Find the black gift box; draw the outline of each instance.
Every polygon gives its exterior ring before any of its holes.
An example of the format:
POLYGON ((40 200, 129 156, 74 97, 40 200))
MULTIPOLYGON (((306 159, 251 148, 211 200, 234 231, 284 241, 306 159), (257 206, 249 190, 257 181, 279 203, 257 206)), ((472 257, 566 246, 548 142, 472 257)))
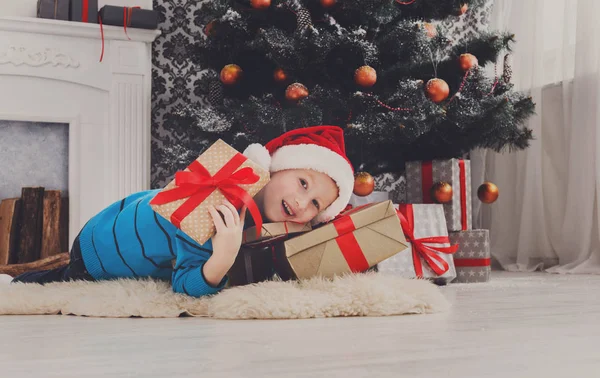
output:
POLYGON ((158 29, 158 12, 153 10, 134 8, 129 8, 105 5, 100 11, 99 15, 102 23, 106 25, 120 26, 124 26, 125 21, 127 21, 127 28, 153 29, 158 29))
POLYGON ((255 247, 242 247, 240 250, 233 265, 228 272, 229 282, 229 286, 240 286, 270 280, 276 273, 274 261, 273 246, 255 247))
POLYGON ((40 18, 62 20, 69 20, 69 12, 70 0, 38 0, 37 7, 37 17, 40 18))
POLYGON ((70 0, 70 20, 72 21, 92 23, 97 23, 98 11, 98 0, 70 0))

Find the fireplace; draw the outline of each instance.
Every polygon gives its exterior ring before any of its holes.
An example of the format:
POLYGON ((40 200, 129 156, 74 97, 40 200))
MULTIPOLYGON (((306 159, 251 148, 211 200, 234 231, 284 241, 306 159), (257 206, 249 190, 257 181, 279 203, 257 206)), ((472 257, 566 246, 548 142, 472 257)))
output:
MULTIPOLYGON (((56 123, 68 125, 69 245, 87 220, 107 205, 133 192, 148 189, 150 185, 150 112, 151 90, 151 43, 161 32, 135 29, 128 29, 130 41, 122 28, 104 26, 105 51, 103 61, 99 61, 102 46, 99 25, 30 18, 0 18, 0 120, 56 123)), ((8 172, 0 163, 0 177, 8 172)))

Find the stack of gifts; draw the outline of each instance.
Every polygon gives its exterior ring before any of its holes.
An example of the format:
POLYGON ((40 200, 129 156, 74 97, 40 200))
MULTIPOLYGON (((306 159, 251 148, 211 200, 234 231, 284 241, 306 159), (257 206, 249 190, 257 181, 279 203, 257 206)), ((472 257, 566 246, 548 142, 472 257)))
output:
POLYGON ((407 162, 406 167, 407 191, 407 202, 415 204, 434 204, 434 198, 433 187, 439 183, 448 183, 452 189, 452 194, 450 200, 442 205, 445 217, 447 229, 447 235, 451 244, 456 246, 457 250, 454 256, 454 264, 456 268, 456 279, 452 282, 487 282, 490 277, 490 247, 488 230, 472 230, 472 208, 470 162, 462 159, 448 159, 431 161, 407 162))
POLYGON ((332 221, 309 232, 288 240, 274 247, 276 270, 283 279, 302 279, 317 276, 328 278, 347 273, 363 272, 405 249, 408 245, 397 217, 395 209, 391 201, 363 205, 345 212, 332 221))
POLYGON ((126 33, 127 28, 154 29, 158 29, 159 13, 151 9, 151 4, 143 7, 136 3, 131 4, 134 6, 120 6, 117 4, 129 4, 132 2, 121 0, 122 1, 100 0, 38 0, 37 7, 37 18, 44 18, 62 20, 67 20, 86 23, 100 23, 107 25, 120 26, 124 28, 126 33))

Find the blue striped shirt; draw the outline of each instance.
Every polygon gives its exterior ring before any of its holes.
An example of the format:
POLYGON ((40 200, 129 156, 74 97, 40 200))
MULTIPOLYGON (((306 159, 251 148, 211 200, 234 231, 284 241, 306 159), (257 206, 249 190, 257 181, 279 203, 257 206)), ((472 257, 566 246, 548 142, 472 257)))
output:
POLYGON ((203 265, 212 254, 212 240, 200 245, 171 223, 158 214, 150 207, 149 203, 159 190, 152 190, 133 194, 107 207, 91 219, 80 232, 79 239, 82 256, 88 272, 97 280, 107 280, 121 278, 136 278, 149 277, 170 281, 174 291, 196 297, 213 294, 222 289, 227 281, 226 276, 216 288, 206 282, 202 272, 203 265))

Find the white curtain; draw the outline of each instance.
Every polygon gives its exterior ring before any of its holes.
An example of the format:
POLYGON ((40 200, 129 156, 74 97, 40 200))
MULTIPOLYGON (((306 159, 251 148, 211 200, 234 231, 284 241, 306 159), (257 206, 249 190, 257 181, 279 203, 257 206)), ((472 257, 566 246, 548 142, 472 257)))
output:
POLYGON ((535 139, 526 151, 498 154, 492 152, 474 151, 472 157, 474 186, 488 179, 497 184, 501 190, 499 200, 493 205, 483 205, 474 197, 474 223, 483 228, 490 228, 492 254, 504 269, 515 271, 543 269, 557 273, 600 273, 600 229, 598 219, 600 208, 598 196, 600 185, 600 26, 600 0, 496 0, 490 27, 496 30, 509 30, 515 33, 517 41, 513 56, 513 82, 517 89, 530 92, 537 105, 537 115, 531 118, 529 125, 534 131, 535 139))

